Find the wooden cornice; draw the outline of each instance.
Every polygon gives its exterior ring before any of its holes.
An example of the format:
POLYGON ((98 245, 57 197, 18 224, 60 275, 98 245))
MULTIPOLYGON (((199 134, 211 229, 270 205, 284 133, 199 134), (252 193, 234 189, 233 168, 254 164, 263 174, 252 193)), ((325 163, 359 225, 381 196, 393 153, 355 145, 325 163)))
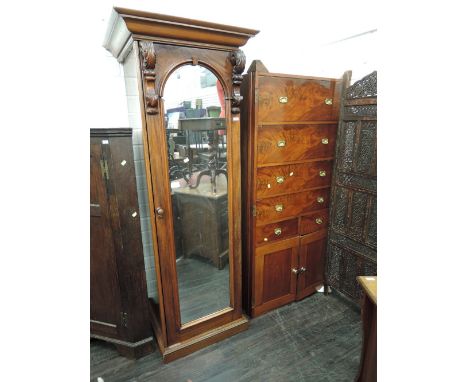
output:
POLYGON ((248 40, 260 31, 179 17, 122 8, 114 7, 109 23, 104 42, 104 47, 112 53, 121 63, 130 50, 132 40, 148 40, 177 45, 197 46, 205 48, 228 50, 236 49, 246 44, 248 40))

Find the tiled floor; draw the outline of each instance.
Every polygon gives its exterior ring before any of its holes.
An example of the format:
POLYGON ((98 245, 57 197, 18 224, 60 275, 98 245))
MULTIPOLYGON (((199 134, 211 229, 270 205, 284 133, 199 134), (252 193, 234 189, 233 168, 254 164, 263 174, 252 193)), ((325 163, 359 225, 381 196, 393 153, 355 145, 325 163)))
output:
POLYGON ((197 382, 201 381, 220 382, 260 381, 279 382, 287 381, 338 382, 353 382, 359 365, 361 338, 361 327, 359 310, 333 294, 326 296, 320 292, 302 301, 285 306, 250 321, 250 328, 246 331, 171 363, 164 365, 158 351, 136 361, 128 360, 120 356, 111 345, 95 340, 91 341, 91 381, 97 381, 97 377, 101 377, 105 382, 126 381, 197 382))

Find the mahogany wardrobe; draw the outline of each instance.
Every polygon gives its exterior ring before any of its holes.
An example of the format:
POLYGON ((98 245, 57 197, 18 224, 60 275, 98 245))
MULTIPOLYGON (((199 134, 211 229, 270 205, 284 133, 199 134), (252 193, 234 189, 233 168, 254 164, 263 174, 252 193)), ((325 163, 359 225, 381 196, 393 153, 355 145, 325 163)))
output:
POLYGON ((242 311, 241 248, 241 225, 240 88, 245 62, 245 55, 239 48, 259 31, 115 7, 104 45, 124 66, 126 81, 135 78, 138 89, 133 103, 139 104, 147 186, 149 217, 152 238, 154 263, 154 282, 149 290, 151 320, 164 361, 168 362, 248 328, 248 320, 242 311), (133 60, 134 68, 128 63, 133 60))

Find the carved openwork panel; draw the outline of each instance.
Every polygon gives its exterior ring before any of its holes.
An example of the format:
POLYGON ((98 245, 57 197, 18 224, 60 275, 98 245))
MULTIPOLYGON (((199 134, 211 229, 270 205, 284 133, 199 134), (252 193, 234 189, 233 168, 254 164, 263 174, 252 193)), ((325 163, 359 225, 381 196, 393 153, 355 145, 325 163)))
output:
POLYGON ((346 229, 348 220, 347 218, 349 194, 349 190, 343 187, 335 187, 333 194, 334 208, 334 214, 332 219, 334 222, 335 228, 341 232, 346 232, 346 229))
POLYGON ((327 256, 327 283, 349 297, 357 301, 360 297, 361 293, 356 277, 360 275, 376 275, 376 268, 377 256, 376 250, 377 242, 377 149, 377 73, 373 72, 345 90, 342 102, 341 118, 337 137, 335 165, 330 214, 330 224, 329 243, 327 256))
POLYGON ((376 248, 376 199, 375 194, 367 192, 362 192, 338 185, 334 187, 333 200, 333 212, 332 219, 333 229, 335 233, 342 235, 364 245, 367 245, 374 249, 376 248))
POLYGON ((359 241, 363 241, 364 237, 365 224, 367 205, 367 194, 362 192, 356 192, 358 191, 352 193, 350 217, 348 228, 349 236, 359 241))
POLYGON ((370 211, 368 217, 368 222, 367 235, 366 239, 368 244, 374 247, 376 247, 377 243, 377 198, 372 196, 370 206, 370 211))
POLYGON ((377 97, 377 71, 374 71, 360 80, 355 83, 346 90, 345 95, 345 100, 373 97, 377 97))
POLYGON ((356 150, 355 169, 354 167, 355 172, 370 175, 374 175, 374 166, 376 162, 376 125, 375 121, 362 121, 359 131, 359 144, 355 144, 356 150))
POLYGON ((344 110, 345 114, 355 116, 369 116, 376 117, 377 113, 377 105, 348 105, 350 106, 345 106, 344 110))
POLYGON ((371 176, 375 176, 376 160, 376 121, 366 121, 357 120, 353 121, 342 121, 340 140, 337 143, 338 152, 336 160, 338 169, 349 174, 359 174, 371 176))
POLYGON ((361 298, 362 292, 357 282, 355 282, 357 276, 364 275, 377 275, 377 270, 376 263, 368 260, 353 251, 335 244, 336 243, 330 241, 328 251, 328 283, 342 293, 354 300, 357 301, 361 298))

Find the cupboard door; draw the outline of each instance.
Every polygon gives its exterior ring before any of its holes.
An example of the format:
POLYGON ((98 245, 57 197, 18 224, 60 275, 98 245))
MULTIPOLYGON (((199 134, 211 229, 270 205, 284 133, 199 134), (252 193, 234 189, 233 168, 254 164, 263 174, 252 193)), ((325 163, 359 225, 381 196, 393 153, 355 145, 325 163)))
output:
POLYGON ((297 265, 299 241, 299 237, 295 237, 284 241, 260 247, 256 249, 255 264, 254 307, 252 312, 254 316, 283 305, 295 300, 296 294, 297 274, 297 265))
POLYGON ((297 300, 301 299, 315 292, 317 286, 323 283, 324 279, 324 265, 326 246, 327 230, 323 230, 321 231, 312 233, 308 235, 301 237, 300 241, 299 258, 299 268, 301 272, 299 273, 297 291, 297 300))
POLYGON ((93 139, 90 149, 90 236, 90 306, 91 328, 94 333, 115 337, 118 333, 118 321, 120 309, 120 303, 119 284, 115 254, 115 248, 108 201, 109 197, 107 191, 104 168, 107 164, 107 158, 102 154, 100 139, 93 139))

